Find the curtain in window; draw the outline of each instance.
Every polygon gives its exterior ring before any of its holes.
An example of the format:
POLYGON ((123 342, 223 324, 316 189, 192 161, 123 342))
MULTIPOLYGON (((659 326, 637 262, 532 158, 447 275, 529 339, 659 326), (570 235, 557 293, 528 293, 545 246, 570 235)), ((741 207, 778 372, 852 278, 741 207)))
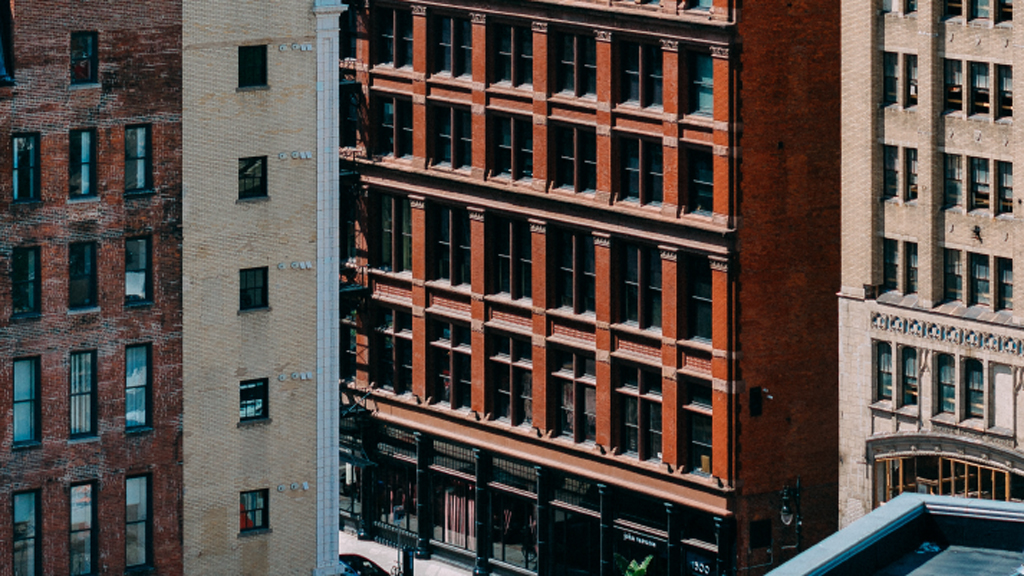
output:
POLYGON ((147 424, 146 409, 146 390, 148 383, 148 349, 143 346, 126 348, 126 427, 143 426, 147 424))

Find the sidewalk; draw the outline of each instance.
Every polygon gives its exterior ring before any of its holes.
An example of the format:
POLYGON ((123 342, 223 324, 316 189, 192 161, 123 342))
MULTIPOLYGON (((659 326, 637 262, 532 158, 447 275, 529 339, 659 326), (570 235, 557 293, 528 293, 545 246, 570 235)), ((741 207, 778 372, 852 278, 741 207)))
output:
MULTIPOLYGON (((399 554, 397 549, 386 546, 373 541, 360 541, 353 533, 342 531, 339 534, 339 550, 341 554, 350 553, 358 554, 366 557, 378 564, 386 571, 390 571, 393 566, 397 564, 399 554)), ((416 559, 414 563, 414 576, 468 576, 472 571, 456 567, 438 560, 428 560, 416 559)))

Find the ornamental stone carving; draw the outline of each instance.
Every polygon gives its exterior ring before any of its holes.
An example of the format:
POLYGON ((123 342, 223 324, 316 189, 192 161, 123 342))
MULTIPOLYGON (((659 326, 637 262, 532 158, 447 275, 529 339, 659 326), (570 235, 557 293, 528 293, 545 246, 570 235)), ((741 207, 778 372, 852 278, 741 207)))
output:
POLYGON ((892 332, 922 339, 926 339, 953 344, 990 352, 1024 357, 1024 341, 1017 338, 973 330, 967 330, 954 326, 947 326, 931 322, 923 322, 917 319, 908 319, 894 314, 874 313, 870 321, 871 328, 877 331, 892 332))

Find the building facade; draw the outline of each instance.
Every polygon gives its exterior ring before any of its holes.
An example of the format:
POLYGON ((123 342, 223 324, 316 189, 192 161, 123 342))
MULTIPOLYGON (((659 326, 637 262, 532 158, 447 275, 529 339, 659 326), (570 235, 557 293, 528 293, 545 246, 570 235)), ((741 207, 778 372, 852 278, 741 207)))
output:
POLYGON ((821 464, 836 461, 838 330, 833 311, 839 280, 839 13, 833 2, 739 3, 726 0, 675 2, 494 2, 484 5, 445 0, 426 2, 377 1, 353 5, 340 19, 340 309, 339 375, 342 382, 340 495, 342 528, 472 566, 476 574, 613 575, 615 553, 634 560, 654 555, 652 575, 762 573, 797 550, 836 529, 837 469, 821 464), (780 523, 779 512, 796 505, 796 524, 780 523))
POLYGON ((133 10, 109 3, 8 1, 0 2, 0 268, 0 518, 0 573, 22 575, 123 573, 181 574, 181 228, 181 4, 175 1, 155 1, 133 10))
POLYGON ((1020 39, 1009 1, 904 0, 843 3, 843 274, 840 301, 841 524, 847 524, 904 491, 1003 500, 1024 499, 1024 433, 1019 424, 1022 338, 1020 306, 1014 306, 1013 267, 1021 248, 1020 201, 1013 196, 1013 165, 1021 143, 1014 127, 1012 77, 1020 39))
POLYGON ((337 21, 343 6, 332 0, 271 2, 259 1, 198 0, 184 2, 184 179, 187 195, 184 213, 184 478, 184 567, 189 574, 337 574, 338 471, 337 298, 337 212, 337 103, 337 21))

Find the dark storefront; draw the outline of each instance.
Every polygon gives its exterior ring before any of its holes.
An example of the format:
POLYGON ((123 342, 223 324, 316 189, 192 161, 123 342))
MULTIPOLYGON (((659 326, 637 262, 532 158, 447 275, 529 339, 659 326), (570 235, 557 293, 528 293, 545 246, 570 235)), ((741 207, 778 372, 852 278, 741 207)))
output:
POLYGON ((578 476, 386 425, 364 430, 367 460, 354 463, 342 458, 342 526, 393 546, 416 547, 418 556, 442 555, 474 567, 477 574, 487 573, 553 576, 613 576, 615 554, 640 561, 652 555, 649 576, 707 576, 731 574, 729 554, 734 546, 730 520, 678 505, 659 502, 621 487, 604 485, 578 476))

